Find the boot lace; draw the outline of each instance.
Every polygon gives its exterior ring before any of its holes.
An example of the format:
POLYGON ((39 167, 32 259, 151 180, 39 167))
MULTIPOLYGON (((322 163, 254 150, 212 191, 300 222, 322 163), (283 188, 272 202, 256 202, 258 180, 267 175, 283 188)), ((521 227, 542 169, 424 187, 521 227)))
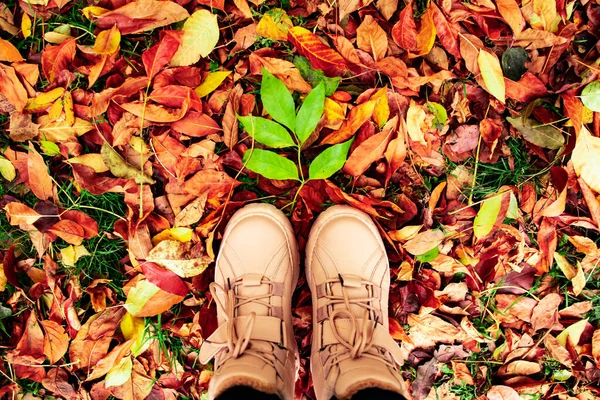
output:
MULTIPOLYGON (((331 345, 335 350, 331 352, 327 360, 326 367, 329 370, 343 361, 363 357, 374 359, 382 362, 395 369, 396 365, 381 354, 381 348, 373 343, 375 330, 379 321, 377 314, 377 309, 372 304, 377 300, 373 295, 362 298, 350 298, 341 275, 336 279, 332 279, 325 282, 330 283, 341 283, 341 295, 328 294, 325 296, 327 300, 326 307, 343 305, 345 307, 334 309, 329 316, 329 320, 332 332, 338 343, 331 345), (335 322, 337 318, 346 318, 350 319, 351 328, 347 341, 341 333, 335 322), (362 322, 357 318, 352 310, 351 306, 357 306, 363 309, 362 322)), ((373 283, 363 280, 362 285, 368 287, 374 287, 373 283)))
MULTIPOLYGON (((271 290, 267 293, 254 296, 243 296, 238 294, 236 288, 242 285, 242 281, 238 281, 232 284, 228 279, 227 287, 225 288, 215 282, 211 283, 209 287, 211 294, 217 305, 223 312, 223 316, 227 324, 226 335, 226 341, 223 343, 212 343, 218 347, 222 347, 225 354, 220 361, 221 365, 231 358, 235 359, 244 354, 250 355, 256 357, 275 368, 276 368, 276 359, 272 351, 264 350, 250 347, 251 336, 256 320, 256 313, 252 312, 248 317, 247 324, 240 330, 236 329, 235 322, 236 310, 240 307, 247 304, 254 303, 268 307, 270 312, 274 307, 270 304, 270 299, 272 295, 271 290), (225 294, 225 304, 223 304, 217 295, 218 290, 225 294)), ((270 343, 272 349, 274 343, 270 343)), ((281 348, 281 344, 276 345, 281 348)))

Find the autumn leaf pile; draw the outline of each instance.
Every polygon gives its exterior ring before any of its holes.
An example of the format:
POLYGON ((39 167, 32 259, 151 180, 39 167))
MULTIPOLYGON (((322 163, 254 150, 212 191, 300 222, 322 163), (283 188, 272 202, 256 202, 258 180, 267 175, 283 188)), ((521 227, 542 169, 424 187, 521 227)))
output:
MULTIPOLYGON (((387 245, 392 272, 390 327, 404 355, 403 373, 414 399, 580 399, 600 399, 600 252, 598 245, 600 222, 600 0, 410 0, 266 1, 256 0, 99 0, 4 0, 0 5, 0 321, 0 398, 139 399, 204 398, 213 366, 198 364, 198 348, 216 326, 215 308, 208 289, 223 228, 234 211, 251 202, 272 202, 290 216, 302 248, 314 217, 331 204, 349 204, 373 216, 387 245), (316 123, 298 134, 285 116, 267 112, 266 81, 291 93, 292 118, 316 123), (281 136, 259 139, 273 128, 281 136), (261 121, 265 130, 254 130, 252 121, 261 121)), ((311 320, 310 294, 302 278, 294 297, 294 323, 302 357, 296 396, 314 399, 309 372, 311 320)))

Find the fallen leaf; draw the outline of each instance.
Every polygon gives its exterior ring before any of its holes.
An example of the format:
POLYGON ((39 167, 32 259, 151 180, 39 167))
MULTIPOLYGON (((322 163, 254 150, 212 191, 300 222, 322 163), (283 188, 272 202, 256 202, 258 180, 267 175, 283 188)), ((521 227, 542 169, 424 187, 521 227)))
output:
POLYGON ((480 49, 479 55, 477 60, 485 86, 486 90, 503 103, 505 102, 505 86, 503 74, 498 57, 496 55, 480 49))
POLYGON ((375 61, 384 58, 387 52, 388 42, 386 33, 372 17, 371 15, 366 15, 359 26, 356 31, 357 35, 357 45, 360 49, 368 52, 373 55, 375 61))
POLYGON ((418 234, 413 238, 407 241, 404 245, 404 249, 409 253, 416 256, 424 254, 435 248, 441 244, 444 239, 444 234, 441 230, 435 229, 437 230, 429 230, 422 232, 418 234))
POLYGON ((573 166, 578 176, 585 181, 588 186, 597 193, 600 193, 600 176, 598 173, 600 166, 600 138, 591 135, 584 125, 576 139, 576 144, 572 154, 572 158, 573 166))
POLYGON ((337 52, 322 43, 317 36, 308 30, 299 26, 291 28, 288 32, 288 39, 298 50, 300 54, 308 58, 315 69, 322 69, 327 76, 340 76, 347 70, 346 62, 337 52))
POLYGON ((191 15, 186 21, 183 27, 183 35, 181 44, 170 62, 173 66, 184 66, 191 65, 199 61, 201 57, 207 57, 212 51, 216 45, 219 39, 219 27, 216 15, 207 10, 198 10, 191 15))

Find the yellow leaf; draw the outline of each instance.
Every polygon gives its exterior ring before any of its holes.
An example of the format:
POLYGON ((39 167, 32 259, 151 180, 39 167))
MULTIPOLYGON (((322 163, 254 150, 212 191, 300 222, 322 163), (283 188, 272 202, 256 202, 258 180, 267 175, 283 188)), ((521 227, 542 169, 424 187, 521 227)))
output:
POLYGON ((555 252, 554 255, 554 259, 560 269, 568 280, 572 280, 577 274, 577 272, 575 269, 568 261, 564 256, 557 252, 555 252))
POLYGON ((388 120, 390 112, 387 95, 387 86, 377 91, 371 98, 371 100, 377 100, 374 110, 372 118, 377 123, 380 130, 385 124, 388 120))
POLYGON ((588 321, 589 320, 585 319, 571 325, 558 335, 556 338, 561 346, 566 346, 568 337, 573 345, 577 345, 580 339, 582 334, 586 327, 588 321))
POLYGON ((341 104, 336 101, 329 98, 325 98, 324 109, 324 118, 326 123, 325 127, 336 130, 340 128, 341 125, 345 118, 347 106, 346 104, 341 104))
POLYGON ((57 100, 52 104, 52 106, 48 112, 48 118, 53 122, 57 121, 60 117, 62 113, 63 109, 63 106, 61 101, 57 100))
POLYGON ((61 87, 56 87, 58 88, 53 89, 48 92, 42 93, 36 97, 28 100, 25 109, 28 110, 36 110, 40 108, 44 109, 48 107, 64 94, 65 89, 61 87))
POLYGON ((207 10, 200 10, 193 13, 189 19, 184 24, 182 41, 177 51, 171 60, 171 65, 176 66, 189 66, 199 61, 201 57, 205 57, 212 52, 218 42, 220 33, 216 15, 207 10))
POLYGON ((31 19, 27 13, 23 13, 21 25, 21 29, 23 34, 23 37, 26 38, 30 37, 32 33, 32 23, 31 19))
POLYGON ((102 15, 110 11, 110 10, 97 6, 90 6, 82 9, 81 11, 85 17, 89 20, 93 20, 94 18, 102 15))
POLYGON ((99 55, 109 55, 115 53, 118 49, 120 44, 121 36, 120 32, 115 25, 109 30, 106 30, 99 33, 96 39, 96 41, 93 47, 94 52, 99 55))
POLYGON ((515 36, 518 36, 522 31, 524 19, 518 4, 515 0, 497 0, 497 7, 500 14, 511 28, 515 36))
POLYGON ((135 317, 131 314, 128 311, 123 317, 120 323, 120 328, 122 332, 125 339, 130 340, 138 337, 143 333, 145 326, 144 319, 142 318, 135 317))
POLYGON ((556 30, 557 26, 555 24, 558 16, 557 9, 556 0, 533 0, 533 10, 537 18, 532 18, 531 25, 534 28, 540 28, 546 31, 552 32, 556 30))
POLYGON ((503 73, 497 56, 484 50, 480 50, 477 61, 487 91, 503 103, 505 102, 505 86, 503 73))
POLYGON ((38 123, 40 124, 39 133, 40 138, 50 142, 57 143, 63 142, 86 133, 93 129, 93 125, 87 121, 76 117, 73 124, 70 126, 66 120, 52 121, 50 119, 47 115, 43 115, 38 118, 38 123))
POLYGON ((577 272, 576 274, 571 281, 573 286, 573 291, 575 296, 579 296, 585 287, 587 283, 587 280, 584 272, 582 267, 580 263, 577 263, 577 272))
POLYGON ((174 228, 166 229, 158 234, 152 238, 152 242, 154 246, 161 242, 165 240, 175 240, 183 243, 191 241, 193 232, 193 230, 189 228, 181 227, 176 227, 174 228))
POLYGON ((207 75, 203 81, 195 90, 196 94, 201 98, 211 93, 218 88, 225 78, 231 74, 231 71, 219 71, 215 72, 212 72, 207 75))
POLYGON ((403 242, 414 238, 419 232, 422 229, 423 225, 409 225, 411 226, 406 226, 399 230, 393 231, 388 232, 392 240, 399 241, 403 242))
POLYGON ((6 285, 8 282, 7 278, 4 272, 4 268, 2 263, 0 263, 0 292, 3 292, 5 289, 6 285))
POLYGON ((91 168, 97 173, 105 172, 109 170, 108 166, 104 162, 101 154, 95 153, 90 153, 88 154, 84 154, 78 157, 71 158, 67 160, 68 163, 77 164, 81 164, 91 168))
POLYGON ((106 375, 104 382, 106 387, 117 387, 122 385, 126 383, 131 377, 133 364, 132 363, 131 357, 127 356, 122 359, 116 366, 112 367, 106 375))
POLYGON ((265 13, 259 22, 256 29, 257 33, 262 36, 268 38, 275 40, 287 40, 287 31, 294 26, 284 9, 276 8, 265 13))
POLYGON ((137 282, 135 287, 130 288, 125 305, 126 310, 134 316, 139 317, 154 316, 162 313, 170 308, 174 305, 180 303, 185 297, 166 292, 162 290, 157 286, 145 279, 137 282))
POLYGON ((90 254, 86 248, 82 245, 73 246, 75 245, 71 245, 67 247, 60 250, 63 265, 67 266, 74 267, 76 262, 83 256, 89 256, 90 254))
POLYGON ((208 266, 213 260, 212 256, 205 255, 198 258, 189 258, 188 253, 191 243, 186 244, 175 240, 163 240, 151 250, 147 256, 146 261, 155 263, 167 269, 184 278, 195 276, 204 272, 208 266))
POLYGON ((2 177, 8 181, 11 181, 15 179, 16 175, 16 171, 12 163, 8 160, 1 156, 0 157, 0 175, 2 175, 2 177))
POLYGON ((63 107, 65 115, 66 122, 71 126, 74 124, 75 120, 73 101, 71 93, 72 92, 66 91, 63 97, 63 107))
POLYGON ((501 209, 504 193, 495 194, 483 201, 482 205, 475 218, 473 224, 473 231, 474 235, 477 239, 481 239, 487 236, 492 230, 496 224, 501 209))
POLYGON ((600 194, 600 138, 593 136, 584 125, 576 139, 576 144, 571 157, 575 171, 580 178, 592 189, 600 194))

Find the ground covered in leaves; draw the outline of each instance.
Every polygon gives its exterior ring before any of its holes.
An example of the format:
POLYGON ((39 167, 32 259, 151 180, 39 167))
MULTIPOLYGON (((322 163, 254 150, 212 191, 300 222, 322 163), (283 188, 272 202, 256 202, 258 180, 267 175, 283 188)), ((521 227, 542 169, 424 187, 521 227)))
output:
MULTIPOLYGON (((99 0, 6 0, 0 3, 0 233, 0 398, 139 399, 204 398, 212 366, 198 364, 198 346, 215 328, 215 308, 208 291, 223 227, 234 211, 251 202, 272 202, 289 215, 302 247, 316 215, 331 204, 350 204, 373 216, 388 248, 392 272, 390 327, 405 357, 403 372, 414 399, 594 399, 600 397, 600 249, 600 98, 599 65, 600 7, 597 1, 543 0, 359 0, 320 1, 316 0, 99 0)), ((312 304, 303 278, 295 294, 294 322, 302 358, 296 396, 314 399, 308 364, 312 304)))

